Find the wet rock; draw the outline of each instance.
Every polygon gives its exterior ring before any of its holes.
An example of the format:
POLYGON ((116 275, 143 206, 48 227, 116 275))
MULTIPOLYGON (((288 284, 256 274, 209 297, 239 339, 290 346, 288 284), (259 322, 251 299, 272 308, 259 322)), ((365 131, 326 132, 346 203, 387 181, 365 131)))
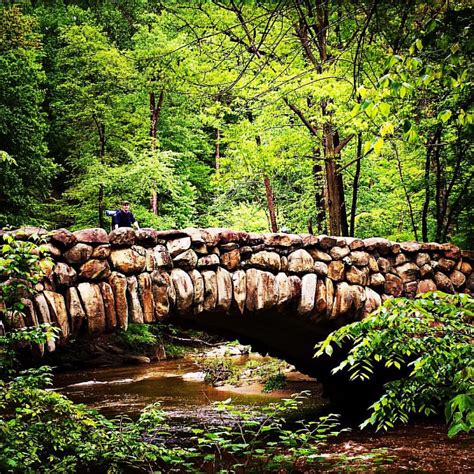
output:
POLYGON ((51 321, 57 325, 61 329, 60 340, 62 342, 66 341, 69 337, 70 331, 66 306, 64 298, 60 293, 49 291, 44 291, 44 295, 48 305, 51 321))
POLYGON ((145 267, 146 271, 150 273, 155 270, 155 262, 154 251, 151 247, 146 249, 145 259, 146 263, 145 262, 145 267))
MULTIPOLYGON (((40 293, 35 295, 33 299, 36 312, 38 318, 39 324, 51 324, 51 320, 49 308, 44 293, 40 293)), ((52 352, 55 350, 56 346, 54 339, 48 339, 46 343, 46 348, 48 352, 52 352)))
POLYGON ((345 257, 350 254, 350 250, 348 246, 341 247, 337 246, 330 249, 330 256, 335 260, 341 260, 345 257))
POLYGON ((385 277, 380 273, 375 273, 370 276, 370 285, 376 287, 380 287, 384 285, 385 283, 385 277))
POLYGON ((141 273, 145 268, 146 262, 146 258, 138 253, 136 250, 129 248, 125 248, 121 249, 112 249, 110 259, 112 263, 114 269, 118 271, 127 275, 136 274, 141 273))
POLYGON ((237 247, 237 249, 232 250, 225 253, 221 256, 221 265, 225 268, 230 271, 233 271, 237 269, 240 265, 240 251, 237 247))
POLYGON ((340 281, 344 279, 345 271, 345 266, 343 262, 341 261, 332 261, 328 266, 328 277, 333 280, 336 281, 340 281))
POLYGON ((133 275, 127 277, 127 295, 129 314, 129 318, 132 323, 143 324, 144 320, 143 310, 140 304, 140 301, 138 295, 138 284, 137 277, 133 275))
POLYGON ((201 273, 204 280, 204 301, 203 306, 205 311, 213 311, 216 305, 218 297, 217 290, 217 280, 216 273, 211 270, 206 270, 201 273))
POLYGON ((106 282, 103 281, 98 283, 104 305, 106 330, 110 332, 116 328, 117 324, 117 316, 115 306, 115 300, 113 291, 111 286, 106 282))
POLYGON ((430 279, 425 279, 420 281, 419 281, 417 285, 416 293, 420 294, 435 291, 437 290, 436 284, 430 279))
POLYGON ((301 282, 301 296, 298 305, 297 310, 300 315, 306 315, 312 312, 314 308, 315 302, 317 280, 317 276, 314 274, 307 274, 302 277, 301 282))
POLYGON ((89 245, 83 243, 79 243, 74 245, 68 250, 63 254, 63 256, 67 263, 72 264, 82 264, 86 262, 91 257, 93 252, 93 248, 89 245))
POLYGON ((130 227, 120 227, 113 230, 109 235, 109 241, 112 246, 117 247, 130 247, 136 244, 136 237, 135 230, 130 227))
POLYGON ((382 303, 380 295, 376 292, 370 288, 365 288, 366 297, 365 302, 364 309, 362 315, 363 318, 369 317, 373 311, 375 311, 382 303))
POLYGON ((194 290, 193 301, 193 310, 194 314, 202 313, 203 309, 204 297, 204 280, 200 272, 196 270, 193 270, 189 272, 190 279, 191 278, 194 290))
POLYGON ((274 271, 278 272, 281 266, 280 257, 276 252, 262 251, 252 255, 250 259, 250 264, 259 269, 274 271))
POLYGON ((86 244, 108 244, 109 242, 107 233, 104 229, 100 228, 92 228, 88 229, 85 229, 77 231, 73 233, 76 238, 78 242, 86 244))
POLYGON ((288 271, 294 273, 313 272, 314 261, 310 254, 304 249, 300 249, 291 253, 288 257, 288 271))
POLYGON ((191 248, 191 238, 189 237, 182 237, 177 239, 168 241, 167 244, 167 249, 171 256, 173 258, 191 248))
POLYGON ((231 275, 228 271, 222 268, 218 268, 216 272, 217 287, 217 291, 218 297, 216 304, 216 310, 225 313, 229 310, 232 300, 232 295, 233 285, 231 275))
POLYGON ((79 277, 86 280, 93 280, 93 281, 105 279, 110 275, 111 271, 107 260, 91 259, 84 263, 80 268, 79 277))
POLYGON ((154 247, 153 252, 155 263, 155 267, 158 269, 169 269, 173 268, 173 265, 171 257, 169 253, 163 245, 158 245, 154 247))
POLYGON ((404 283, 415 281, 419 276, 419 268, 415 263, 409 262, 396 267, 396 271, 404 283))
POLYGON ((192 249, 189 249, 184 252, 180 254, 173 258, 173 262, 174 266, 180 268, 184 270, 189 271, 195 268, 198 262, 198 258, 196 254, 192 249))
POLYGON ((232 274, 233 292, 233 299, 236 307, 240 313, 240 315, 244 313, 246 297, 246 284, 247 286, 246 277, 246 272, 242 270, 238 270, 232 274))
POLYGON ((152 323, 154 320, 154 305, 152 287, 152 282, 151 277, 149 273, 142 273, 137 276, 138 286, 138 294, 142 309, 143 309, 143 317, 145 323, 152 323))
POLYGON ((316 286, 316 294, 315 301, 314 314, 320 318, 326 317, 327 313, 327 294, 326 279, 318 278, 316 286))
POLYGON ((86 314, 88 334, 92 335, 96 335, 104 333, 106 328, 105 310, 100 290, 98 285, 85 282, 78 285, 78 291, 86 314))
POLYGON ((384 287, 385 293, 397 297, 401 295, 403 290, 403 283, 401 279, 397 276, 389 273, 385 277, 386 279, 384 287))
POLYGON ((359 266, 367 266, 369 262, 369 255, 367 252, 363 251, 354 251, 349 254, 349 258, 352 265, 359 266))
POLYGON ((447 293, 454 293, 454 289, 453 284, 449 278, 444 274, 440 272, 436 272, 434 276, 434 280, 438 289, 447 293))
POLYGON ((358 268, 360 267, 351 266, 346 272, 346 278, 349 283, 365 286, 369 284, 369 269, 366 267, 358 268))
POLYGON ((135 231, 136 241, 137 244, 147 248, 154 247, 158 242, 158 233, 155 229, 149 228, 142 228, 135 231))
POLYGON ((207 255, 200 258, 199 258, 197 266, 201 269, 202 268, 215 268, 219 265, 220 261, 218 256, 214 254, 210 255, 207 255))
POLYGON ((60 228, 62 229, 55 230, 50 233, 50 238, 53 243, 62 247, 63 248, 68 248, 75 244, 77 240, 76 236, 71 232, 64 228, 60 228))
POLYGON ((327 276, 328 272, 328 267, 326 263, 318 261, 316 261, 314 262, 313 271, 319 276, 327 276))
POLYGON ((58 262, 55 266, 53 272, 55 284, 59 287, 67 287, 74 286, 76 282, 77 278, 77 273, 72 267, 67 264, 62 262, 58 262))
POLYGON ((105 259, 109 258, 111 251, 111 246, 108 244, 104 244, 98 246, 93 249, 92 258, 95 259, 105 259))
POLYGON ((337 284, 335 294, 334 303, 332 308, 331 317, 332 319, 341 317, 349 313, 352 307, 353 303, 353 298, 351 288, 346 282, 342 282, 337 284))
POLYGON ((67 311, 69 315, 71 323, 71 328, 70 328, 72 336, 77 336, 81 328, 86 320, 86 314, 84 310, 77 291, 77 288, 71 287, 66 290, 66 305, 67 311))
POLYGON ((171 307, 171 300, 169 294, 169 288, 172 287, 174 292, 174 287, 168 274, 163 272, 155 271, 151 274, 152 282, 152 288, 154 304, 154 314, 156 320, 160 321, 169 316, 171 307))
POLYGON ((128 312, 127 289, 127 281, 125 276, 120 273, 116 272, 112 272, 109 278, 109 283, 112 289, 114 295, 116 315, 118 327, 126 331, 128 327, 128 312))
POLYGON ((175 268, 171 272, 171 278, 175 289, 176 295, 176 307, 178 314, 186 314, 192 312, 192 307, 194 295, 194 290, 191 278, 186 272, 180 269, 175 268))

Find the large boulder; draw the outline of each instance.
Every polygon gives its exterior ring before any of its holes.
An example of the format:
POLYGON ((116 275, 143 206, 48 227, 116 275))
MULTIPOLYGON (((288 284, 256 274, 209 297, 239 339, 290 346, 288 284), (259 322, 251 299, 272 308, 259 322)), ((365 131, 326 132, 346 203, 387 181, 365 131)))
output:
MULTIPOLYGON (((44 293, 40 293, 34 296, 34 304, 39 324, 51 324, 51 320, 49 308, 44 293)), ((46 347, 49 353, 55 351, 56 345, 54 339, 51 338, 46 341, 46 347)))
POLYGON ((168 252, 170 253, 171 257, 175 257, 179 254, 187 250, 191 247, 191 238, 187 236, 168 241, 166 245, 167 245, 168 252))
POLYGON ((282 247, 301 246, 303 245, 303 241, 301 237, 297 235, 292 234, 280 233, 273 233, 271 234, 264 234, 263 238, 265 246, 276 247, 282 247))
POLYGON ((365 288, 366 297, 365 302, 364 309, 362 315, 363 318, 366 318, 382 304, 381 298, 379 294, 370 288, 365 288))
POLYGON ((77 264, 79 265, 84 263, 89 260, 92 255, 93 251, 93 247, 89 245, 82 243, 77 243, 67 250, 63 255, 63 256, 67 263, 72 264, 77 264))
POLYGON ((128 327, 128 311, 127 288, 127 284, 126 277, 120 273, 116 272, 112 272, 109 278, 109 283, 112 289, 114 295, 117 324, 119 328, 126 330, 128 327))
POLYGON ((434 276, 434 280, 438 289, 447 293, 454 293, 454 289, 453 284, 449 278, 444 274, 440 272, 436 272, 434 276))
POLYGON ((137 244, 146 247, 152 247, 156 245, 158 241, 158 233, 155 229, 149 228, 142 228, 135 231, 136 241, 137 244))
POLYGON ((255 267, 260 269, 278 272, 280 269, 281 264, 280 260, 280 256, 275 252, 264 251, 260 251, 260 252, 253 254, 250 259, 250 264, 255 267))
POLYGON ((326 278, 318 278, 316 288, 315 303, 314 307, 313 316, 319 318, 324 318, 327 314, 327 293, 326 278))
POLYGON ((77 242, 96 245, 101 244, 105 244, 109 243, 109 241, 107 233, 104 229, 100 228, 92 228, 88 229, 85 229, 74 232, 74 236, 77 238, 77 242))
POLYGON ((240 264, 240 250, 238 249, 234 249, 232 250, 222 254, 221 259, 221 265, 225 268, 230 271, 233 271, 239 268, 240 264))
POLYGON ((367 266, 369 263, 369 255, 367 252, 363 251, 352 251, 348 256, 350 264, 357 266, 367 266))
POLYGON ((99 288, 101 293, 104 305, 105 316, 106 324, 106 330, 110 331, 114 330, 117 325, 117 316, 115 306, 115 300, 113 291, 111 286, 106 282, 103 281, 98 283, 99 288))
POLYGON ((196 254, 192 249, 189 249, 184 252, 179 254, 173 258, 173 262, 174 266, 180 268, 184 270, 189 271, 195 268, 198 262, 198 258, 196 254))
POLYGON ((395 297, 401 296, 403 289, 403 282, 401 278, 395 275, 389 273, 385 275, 386 280, 385 282, 384 289, 386 294, 391 295, 395 297))
POLYGON ((342 282, 337 284, 335 297, 333 307, 332 306, 331 318, 338 318, 347 314, 351 311, 354 302, 353 299, 353 293, 350 285, 345 282, 342 282))
POLYGON ((342 260, 342 259, 350 254, 350 250, 348 246, 342 246, 344 247, 337 246, 330 249, 330 256, 335 260, 342 260))
POLYGON ((189 272, 190 279, 191 278, 194 290, 193 301, 193 310, 194 314, 198 314, 202 312, 204 308, 203 309, 204 297, 204 280, 200 272, 196 270, 193 270, 189 272))
POLYGON ((155 263, 155 267, 158 269, 169 269, 173 268, 172 260, 170 255, 166 248, 162 245, 158 245, 154 247, 153 251, 155 263))
POLYGON ((200 258, 199 258, 198 262, 197 267, 201 269, 202 268, 217 268, 220 262, 218 255, 214 254, 210 254, 212 255, 206 255, 200 258))
POLYGON ((311 255, 305 249, 299 249, 289 254, 288 259, 288 271, 294 273, 313 272, 314 261, 311 255))
POLYGON ((241 314, 243 314, 245 308, 246 294, 246 275, 245 271, 241 270, 237 270, 232 274, 233 290, 233 299, 236 307, 241 314))
POLYGON ((205 311, 210 311, 214 310, 217 302, 218 297, 217 280, 216 273, 211 270, 206 270, 201 273, 204 280, 204 300, 203 307, 205 311))
POLYGON ((138 283, 137 278, 134 274, 133 276, 127 276, 127 297, 129 305, 129 314, 131 323, 144 324, 144 319, 143 310, 141 306, 138 294, 138 283))
POLYGON ((417 287, 416 293, 421 294, 436 291, 437 289, 436 285, 433 280, 429 279, 425 279, 418 282, 417 287))
POLYGON ((369 284, 369 267, 361 267, 351 266, 346 272, 346 278, 349 283, 365 286, 369 284))
POLYGON ((344 279, 345 273, 345 263, 340 260, 336 260, 338 261, 331 261, 328 266, 328 277, 333 280, 336 281, 341 281, 344 279))
POLYGON ((146 258, 135 250, 130 248, 125 248, 121 249, 112 249, 110 259, 112 263, 114 269, 118 271, 127 275, 137 274, 142 272, 145 268, 146 264, 146 258))
POLYGON ((63 296, 59 293, 45 290, 44 295, 48 305, 51 321, 57 325, 61 330, 60 341, 64 342, 69 338, 70 334, 70 330, 68 320, 68 316, 65 301, 63 296))
POLYGON ((108 278, 111 272, 109 265, 107 260, 91 259, 84 263, 80 268, 79 277, 85 280, 102 280, 108 278))
POLYGON ((138 293, 142 309, 143 309, 144 323, 152 323, 154 320, 154 304, 152 288, 152 282, 151 277, 149 273, 142 273, 137 276, 138 286, 138 293))
POLYGON ((56 286, 61 287, 70 287, 75 285, 77 279, 77 275, 76 271, 72 267, 67 264, 62 262, 58 262, 55 266, 53 272, 54 279, 56 286))
POLYGON ((117 247, 123 246, 130 247, 136 243, 136 237, 135 230, 130 227, 120 227, 113 230, 109 235, 109 241, 112 246, 117 247))
POLYGON ((78 285, 78 291, 86 314, 88 333, 91 335, 98 335, 105 332, 106 328, 105 310, 101 293, 98 285, 85 282, 78 285))
POLYGON ((173 286, 170 276, 166 273, 157 271, 154 271, 151 276, 152 280, 152 286, 154 305, 154 309, 155 319, 159 321, 164 319, 169 316, 172 303, 169 292, 169 288, 173 286))
POLYGON ((53 231, 49 234, 52 242, 57 245, 63 248, 68 248, 75 244, 77 240, 76 236, 71 232, 65 228, 61 228, 53 231))
POLYGON ((227 313, 230 307, 232 301, 233 287, 232 279, 231 275, 228 271, 220 267, 216 270, 217 292, 218 297, 216 305, 216 310, 223 313, 227 313))
POLYGON ((396 267, 396 271, 404 283, 412 282, 418 279, 419 275, 419 269, 416 263, 408 262, 396 267))
POLYGON ((317 278, 316 274, 307 274, 302 277, 301 296, 298 305, 297 310, 300 315, 308 315, 314 310, 316 292, 317 278))
POLYGON ((103 244, 94 248, 92 255, 93 260, 94 259, 105 259, 109 258, 111 250, 111 246, 108 244, 103 244))
POLYGON ((291 298, 291 290, 290 285, 289 278, 285 273, 281 272, 276 275, 275 283, 276 282, 278 296, 277 305, 280 308, 284 308, 289 302, 291 298))
POLYGON ((175 268, 171 272, 171 277, 176 293, 176 307, 178 314, 187 314, 192 312, 192 308, 194 295, 194 290, 191 278, 184 270, 175 268))

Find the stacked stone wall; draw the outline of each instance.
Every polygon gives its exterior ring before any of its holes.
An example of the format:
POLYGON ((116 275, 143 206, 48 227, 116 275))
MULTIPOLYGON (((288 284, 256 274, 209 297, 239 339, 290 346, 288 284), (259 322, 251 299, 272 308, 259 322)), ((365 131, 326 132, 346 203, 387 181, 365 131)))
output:
MULTIPOLYGON (((129 323, 151 323, 176 315, 194 315, 197 319, 201 313, 239 314, 246 318, 255 313, 285 313, 290 318, 304 318, 315 324, 328 321, 340 324, 365 317, 388 298, 402 296, 413 297, 417 294, 439 289, 449 293, 474 291, 474 277, 472 271, 472 255, 451 244, 406 242, 398 243, 379 238, 360 239, 310 235, 274 234, 257 234, 217 228, 158 231, 151 229, 120 228, 108 234, 102 229, 87 229, 73 232, 63 229, 47 232, 32 227, 8 232, 18 239, 30 240, 35 233, 45 237, 52 262, 42 261, 46 277, 36 288, 38 292, 32 300, 25 299, 25 318, 18 318, 11 323, 19 327, 51 323, 61 328, 61 336, 57 343, 62 344, 72 337, 94 336, 120 328, 125 330, 129 323)), ((55 343, 49 342, 45 350, 54 351, 55 343)))

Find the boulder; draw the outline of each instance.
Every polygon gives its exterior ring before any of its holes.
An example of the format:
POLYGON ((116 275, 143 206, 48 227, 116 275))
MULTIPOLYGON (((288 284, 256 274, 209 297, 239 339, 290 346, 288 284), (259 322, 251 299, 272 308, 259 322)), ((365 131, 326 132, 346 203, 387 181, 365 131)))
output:
POLYGON ((92 258, 95 259, 105 259, 109 258, 111 252, 111 248, 110 244, 104 244, 98 246, 93 249, 92 258))
POLYGON ((58 262, 55 266, 53 272, 53 276, 56 286, 61 287, 70 287, 75 285, 77 278, 77 273, 72 267, 67 264, 62 262, 58 262))
POLYGON ((93 252, 93 248, 89 245, 82 243, 77 243, 67 250, 63 255, 63 256, 67 263, 72 264, 77 264, 79 265, 85 263, 91 257, 93 252))
POLYGON ((316 261, 314 262, 313 271, 319 276, 327 276, 328 272, 328 265, 325 263, 320 261, 316 261))
POLYGON ((115 306, 115 300, 113 291, 111 285, 103 281, 98 283, 99 288, 101 293, 104 305, 105 316, 106 330, 110 332, 116 328, 117 324, 117 316, 115 306))
POLYGON ((155 269, 155 262, 154 251, 151 247, 146 249, 145 258, 145 262, 146 260, 145 267, 146 271, 150 273, 154 271, 155 269))
POLYGON ((303 245, 303 242, 300 236, 292 234, 280 233, 271 233, 269 234, 264 234, 263 238, 263 242, 266 246, 275 247, 290 247, 294 245, 303 245))
POLYGON ((396 271, 402 280, 403 284, 417 280, 419 276, 419 268, 415 263, 409 262, 396 267, 396 271))
POLYGON ((331 319, 338 318, 347 314, 351 311, 353 304, 353 294, 350 285, 345 282, 337 283, 334 301, 331 314, 331 319))
POLYGON ((421 252, 422 253, 418 253, 415 260, 416 265, 421 268, 423 265, 428 264, 430 263, 431 259, 429 254, 421 252))
POLYGON ((250 264, 255 267, 264 270, 274 271, 276 272, 280 271, 281 266, 280 257, 276 252, 262 251, 252 255, 250 259, 250 264))
POLYGON ((369 271, 368 267, 361 267, 351 266, 346 272, 346 280, 350 283, 365 286, 369 284, 369 271))
POLYGON ((127 277, 127 295, 129 314, 129 318, 132 323, 143 324, 144 320, 143 310, 141 306, 138 294, 138 282, 137 277, 133 275, 127 277))
POLYGON ((438 260, 437 265, 438 263, 437 268, 442 271, 446 272, 450 272, 454 267, 456 262, 453 260, 442 257, 438 260))
POLYGON ((382 287, 385 283, 385 277, 380 273, 375 273, 370 276, 370 285, 374 287, 382 287))
POLYGON ((328 278, 326 278, 325 282, 326 286, 327 302, 327 314, 329 317, 332 313, 332 309, 334 304, 334 295, 335 293, 334 288, 334 284, 332 280, 328 278))
POLYGON ((319 237, 311 234, 302 234, 301 236, 303 244, 303 247, 312 247, 316 246, 319 242, 319 237))
POLYGON ((204 301, 203 306, 205 311, 210 311, 214 310, 217 302, 218 297, 217 288, 217 280, 216 273, 211 270, 206 270, 201 272, 204 282, 204 301))
POLYGON ((405 264, 403 263, 409 262, 409 260, 407 256, 405 254, 401 253, 397 255, 396 255, 394 263, 395 266, 405 264))
POLYGON ((172 258, 177 256, 179 254, 186 251, 186 250, 190 249, 191 245, 191 238, 187 236, 168 241, 166 245, 169 252, 172 258))
POLYGON ((264 238, 263 234, 255 233, 250 232, 249 234, 248 232, 248 245, 252 246, 262 244, 264 243, 264 238))
POLYGON ((444 274, 440 272, 436 272, 434 276, 434 280, 438 289, 447 293, 454 293, 454 289, 453 284, 449 278, 444 274))
POLYGON ((421 294, 436 291, 437 289, 436 285, 433 280, 429 279, 426 279, 419 281, 417 285, 416 293, 421 294))
POLYGON ((345 257, 350 254, 350 250, 348 246, 345 246, 341 247, 337 246, 330 249, 330 256, 335 260, 341 260, 345 257))
POLYGON ((367 252, 363 251, 353 251, 349 254, 349 258, 352 265, 359 266, 367 266, 369 263, 369 255, 367 252))
POLYGON ((47 254, 49 256, 53 258, 57 258, 61 257, 62 253, 60 249, 56 246, 49 242, 47 243, 42 245, 43 250, 43 254, 47 254))
MULTIPOLYGON (((39 324, 51 324, 51 320, 49 308, 44 293, 40 293, 34 296, 34 305, 38 319, 39 324)), ((46 342, 46 348, 48 352, 52 352, 56 349, 55 339, 48 339, 46 342)))
POLYGON ((333 280, 336 281, 340 281, 344 279, 345 271, 345 266, 343 262, 339 260, 337 261, 333 261, 329 263, 328 268, 328 277, 333 280))
POLYGON ((229 252, 236 249, 239 249, 239 244, 235 242, 231 242, 225 244, 219 245, 219 248, 222 254, 223 253, 229 252))
POLYGON ((236 307, 240 313, 240 315, 244 313, 246 297, 246 275, 245 271, 241 270, 237 270, 232 274, 233 292, 233 299, 236 307))
POLYGON ((294 273, 313 272, 314 261, 311 255, 307 251, 303 249, 299 249, 291 253, 288 257, 288 271, 294 273))
POLYGON ((156 320, 160 321, 169 316, 172 302, 169 293, 169 289, 170 285, 174 289, 170 276, 166 273, 157 271, 153 271, 151 275, 152 281, 152 288, 154 304, 154 315, 156 320))
POLYGON ((290 289, 290 300, 293 302, 298 302, 301 296, 302 286, 301 278, 295 275, 292 275, 288 277, 290 289))
MULTIPOLYGON (((338 245, 338 241, 337 238, 330 236, 324 235, 320 235, 319 238, 319 244, 322 249, 327 250, 328 250, 337 245, 338 245)), ((346 243, 342 244, 345 245, 345 244, 346 243)))
POLYGON ((366 287, 365 290, 366 295, 364 307, 362 314, 363 318, 369 317, 382 303, 380 295, 376 292, 370 288, 366 287))
POLYGON ((69 338, 70 334, 70 330, 68 320, 68 316, 65 301, 63 296, 59 293, 54 292, 45 290, 43 293, 47 302, 49 310, 51 322, 55 323, 61 330, 60 339, 61 343, 65 341, 69 338))
POLYGON ((415 241, 410 241, 406 242, 400 243, 400 246, 402 251, 411 253, 418 252, 421 250, 421 244, 415 241))
POLYGON ((429 278, 433 276, 433 270, 430 264, 426 264, 421 267, 420 268, 420 277, 423 278, 429 278))
POLYGON ((323 262, 328 263, 332 261, 332 259, 330 255, 320 250, 316 249, 309 249, 308 251, 309 253, 315 261, 319 261, 323 262))
POLYGON ((202 313, 203 309, 204 297, 204 280, 200 272, 196 270, 193 270, 189 272, 190 279, 191 278, 194 290, 193 301, 193 310, 194 314, 202 313))
POLYGON ((176 307, 178 314, 187 314, 192 312, 192 308, 194 295, 194 290, 191 278, 184 270, 175 268, 171 272, 171 279, 173 283, 175 289, 176 295, 176 307))
POLYGON ((450 279, 453 284, 456 288, 460 288, 461 287, 465 284, 466 280, 466 276, 461 272, 457 270, 455 270, 450 274, 450 279))
POLYGON ((459 262, 459 270, 466 275, 470 275, 472 272, 472 267, 470 263, 464 260, 463 260, 459 262))
POLYGON ((391 264, 389 260, 385 258, 382 257, 377 259, 377 262, 380 272, 384 273, 388 273, 391 268, 391 264))
POLYGON ((269 272, 251 268, 246 273, 247 278, 246 297, 246 306, 249 311, 254 312, 269 309, 277 305, 278 299, 278 289, 274 275, 269 272))
POLYGON ((376 238, 372 238, 364 239, 364 245, 366 250, 370 252, 370 251, 375 250, 379 251, 380 254, 387 254, 391 251, 392 243, 386 239, 380 238, 376 238))
POLYGON ((226 270, 222 268, 218 268, 216 271, 217 289, 218 298, 216 305, 216 310, 223 313, 227 313, 230 307, 232 300, 232 294, 233 286, 231 274, 226 270))
POLYGON ((283 308, 290 301, 291 297, 290 285, 288 276, 285 273, 281 272, 276 275, 275 283, 277 287, 278 296, 277 305, 279 308, 283 308))
POLYGON ((221 265, 225 268, 230 271, 233 271, 239 268, 240 264, 240 250, 237 248, 222 254, 220 261, 221 259, 221 265))
POLYGON ((191 249, 189 249, 184 252, 179 254, 173 258, 173 262, 174 266, 182 269, 188 271, 192 270, 196 267, 198 260, 196 253, 191 249))
POLYGON ((301 282, 301 296, 298 305, 297 310, 300 315, 307 315, 313 311, 315 303, 316 290, 317 280, 317 276, 314 274, 307 274, 302 277, 301 282))
POLYGON ((365 248, 365 245, 363 240, 356 238, 347 238, 348 240, 348 244, 351 251, 360 250, 365 248))
POLYGON ((120 227, 113 230, 109 235, 109 241, 112 246, 117 247, 130 247, 136 244, 136 237, 135 230, 130 227, 120 227))
POLYGON ((162 245, 158 245, 154 247, 153 252, 155 264, 156 269, 169 269, 173 268, 173 263, 170 255, 166 248, 162 245))
POLYGON ((193 246, 206 244, 205 243, 205 237, 207 233, 206 231, 200 229, 192 228, 186 228, 183 230, 191 239, 191 241, 193 246))
POLYGON ((314 312, 314 316, 318 318, 318 319, 327 317, 327 311, 328 307, 327 302, 327 295, 326 278, 318 278, 317 280, 315 301, 314 312))
POLYGON ((352 297, 353 303, 354 315, 356 319, 363 315, 364 305, 365 307, 366 295, 365 288, 359 285, 350 285, 350 289, 352 297))
POLYGON ((158 242, 158 233, 155 229, 149 228, 142 228, 135 231, 136 241, 137 244, 147 248, 156 246, 158 242))
POLYGON ((146 262, 146 258, 138 253, 136 250, 129 248, 125 248, 121 249, 112 249, 110 259, 111 260, 114 270, 116 270, 127 275, 137 274, 142 272, 145 268, 146 262))
POLYGON ((108 278, 111 272, 109 265, 107 260, 91 259, 84 263, 80 268, 79 277, 85 280, 91 280, 95 281, 98 280, 102 280, 108 278))
POLYGON ((71 232, 65 228, 61 228, 53 231, 49 233, 50 238, 53 243, 63 248, 68 248, 75 244, 77 240, 76 236, 71 232))
POLYGON ((283 272, 287 272, 288 270, 288 257, 286 256, 281 256, 280 261, 280 270, 283 272))
POLYGON ((116 315, 117 323, 118 327, 126 331, 128 327, 128 311, 127 288, 127 281, 125 276, 120 273, 116 272, 112 272, 110 276, 108 281, 112 289, 114 295, 116 315))
POLYGON ((441 248, 444 253, 446 258, 453 259, 457 259, 460 257, 461 253, 459 247, 453 244, 447 243, 441 244, 441 248))
POLYGON ((384 291, 388 294, 397 297, 401 295, 403 290, 403 283, 401 279, 397 276, 389 273, 385 277, 386 279, 384 287, 384 291))
POLYGON ((105 310, 100 290, 98 285, 85 282, 78 285, 78 291, 86 314, 88 334, 93 335, 98 335, 105 332, 106 328, 105 310))
POLYGON ((101 244, 108 244, 109 242, 107 233, 104 229, 100 228, 91 228, 89 229, 85 229, 77 231, 73 233, 77 240, 77 242, 96 245, 101 244))
POLYGON ((199 268, 215 268, 219 265, 220 261, 218 256, 214 254, 210 254, 212 255, 207 255, 200 258, 199 258, 197 266, 199 268))
POLYGON ((138 286, 138 293, 141 305, 143 311, 144 323, 152 323, 154 320, 154 305, 152 287, 152 282, 151 277, 149 273, 142 273, 137 276, 138 286))
POLYGON ((377 261, 374 256, 370 255, 369 258, 369 263, 368 265, 370 272, 374 273, 378 273, 379 271, 379 267, 377 261))

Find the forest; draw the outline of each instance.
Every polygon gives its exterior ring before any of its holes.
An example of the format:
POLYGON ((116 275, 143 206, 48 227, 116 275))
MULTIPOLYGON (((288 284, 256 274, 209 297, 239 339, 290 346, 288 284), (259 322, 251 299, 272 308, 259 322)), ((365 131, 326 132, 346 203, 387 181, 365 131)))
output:
POLYGON ((109 227, 106 209, 115 209, 127 198, 141 226, 159 229, 222 226, 251 231, 287 231, 292 232, 456 243, 466 250, 474 245, 472 228, 473 166, 471 139, 473 116, 471 8, 468 1, 302 0, 192 0, 132 0, 50 1, 4 1, 0 13, 0 226, 38 225, 48 228, 109 227))

